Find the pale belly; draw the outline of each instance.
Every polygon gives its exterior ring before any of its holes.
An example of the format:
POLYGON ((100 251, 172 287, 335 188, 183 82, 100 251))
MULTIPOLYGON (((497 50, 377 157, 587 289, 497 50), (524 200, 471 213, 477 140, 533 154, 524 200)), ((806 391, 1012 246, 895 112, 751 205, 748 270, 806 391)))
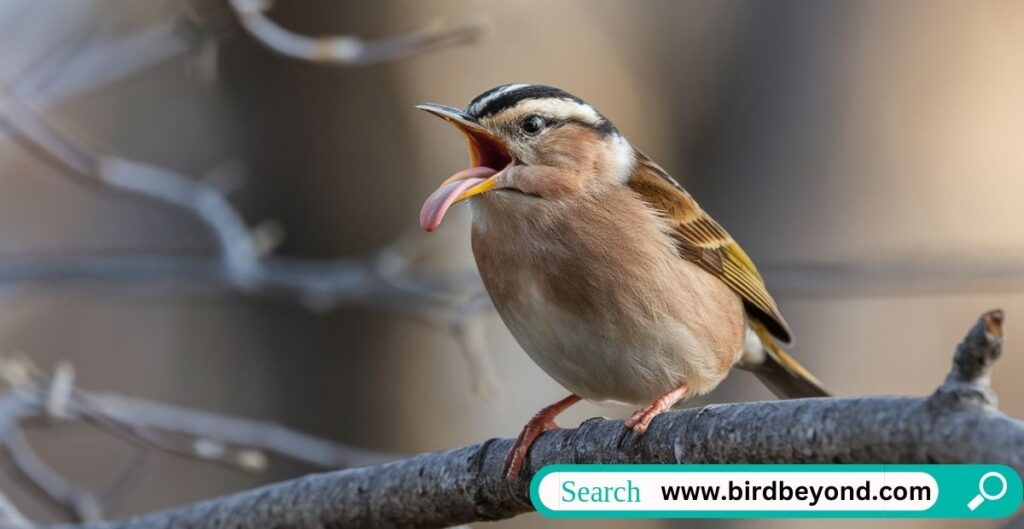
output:
POLYGON ((581 245, 550 241, 524 249, 522 240, 484 241, 478 231, 474 229, 474 252, 482 279, 502 319, 519 344, 539 367, 570 391, 588 400, 646 404, 685 383, 691 396, 706 393, 718 385, 739 358, 743 345, 745 318, 741 301, 725 284, 694 264, 682 259, 670 249, 620 240, 624 246, 612 256, 575 250, 581 245))
POLYGON ((519 344, 538 366, 568 390, 589 400, 644 404, 683 384, 687 385, 691 395, 703 394, 713 389, 726 376, 729 369, 739 356, 740 348, 736 347, 723 358, 698 336, 698 331, 666 314, 653 318, 634 318, 630 321, 580 317, 545 299, 535 284, 524 278, 519 281, 523 294, 523 299, 498 307, 504 322, 519 344))

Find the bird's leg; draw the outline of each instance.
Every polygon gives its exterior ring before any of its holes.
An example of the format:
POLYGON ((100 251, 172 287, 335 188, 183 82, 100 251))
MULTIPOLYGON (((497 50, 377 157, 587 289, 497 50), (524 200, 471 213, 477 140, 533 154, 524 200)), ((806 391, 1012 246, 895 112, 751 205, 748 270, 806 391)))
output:
POLYGON ((518 476, 526 457, 528 450, 539 435, 548 430, 557 429, 554 419, 561 413, 574 404, 580 401, 581 397, 571 394, 565 398, 544 408, 535 414, 533 418, 525 425, 505 459, 506 477, 509 481, 513 480, 518 476))
POLYGON ((647 430, 652 420, 658 415, 669 409, 686 395, 688 387, 684 384, 672 390, 658 398, 649 405, 636 411, 629 419, 625 421, 625 427, 632 429, 635 434, 640 435, 644 434, 647 430))

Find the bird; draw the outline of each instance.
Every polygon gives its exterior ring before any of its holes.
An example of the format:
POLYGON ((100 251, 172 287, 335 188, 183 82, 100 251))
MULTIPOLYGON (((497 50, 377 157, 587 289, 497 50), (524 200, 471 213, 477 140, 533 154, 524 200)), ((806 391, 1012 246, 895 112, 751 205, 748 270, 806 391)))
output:
POLYGON ((426 232, 437 229, 453 203, 469 203, 472 251, 482 282, 505 326, 528 356, 548 375, 570 392, 569 396, 539 411, 524 427, 504 460, 507 479, 516 480, 533 443, 542 432, 557 428, 555 417, 581 400, 624 403, 640 406, 623 424, 636 435, 644 435, 655 417, 686 399, 712 391, 735 366, 751 371, 779 398, 828 397, 821 382, 782 348, 793 343, 793 334, 750 257, 669 173, 629 142, 608 118, 582 99, 554 86, 516 83, 497 86, 478 95, 464 110, 430 102, 416 107, 451 123, 467 139, 471 165, 448 178, 425 200, 418 219, 426 232))

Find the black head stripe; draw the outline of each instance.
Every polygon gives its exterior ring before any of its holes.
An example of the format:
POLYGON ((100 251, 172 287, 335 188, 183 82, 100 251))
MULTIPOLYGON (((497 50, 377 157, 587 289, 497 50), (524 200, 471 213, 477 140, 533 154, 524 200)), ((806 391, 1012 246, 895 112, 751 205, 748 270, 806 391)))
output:
POLYGON ((568 100, 583 104, 583 100, 558 88, 544 85, 503 85, 491 89, 476 97, 466 109, 469 114, 478 119, 495 114, 513 106, 524 100, 552 98, 568 100))
MULTIPOLYGON (((560 99, 581 104, 587 104, 584 100, 558 88, 544 85, 519 84, 499 86, 486 91, 475 98, 468 106, 466 110, 468 114, 477 119, 490 116, 512 107, 525 100, 534 99, 560 99)), ((601 124, 596 126, 586 123, 578 122, 582 125, 594 128, 600 132, 605 134, 615 131, 614 125, 602 115, 598 113, 601 118, 601 124)))

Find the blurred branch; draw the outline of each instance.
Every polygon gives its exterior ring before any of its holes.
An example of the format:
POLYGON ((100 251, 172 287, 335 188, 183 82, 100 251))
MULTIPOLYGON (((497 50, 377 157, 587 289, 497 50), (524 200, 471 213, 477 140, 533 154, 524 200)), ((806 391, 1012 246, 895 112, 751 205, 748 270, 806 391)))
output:
POLYGON ((276 424, 233 417, 113 394, 87 391, 74 386, 71 368, 66 364, 57 369, 57 376, 48 377, 39 372, 26 358, 0 357, 0 377, 11 386, 11 390, 0 394, 0 438, 6 443, 19 422, 32 417, 46 417, 66 421, 84 421, 145 444, 198 459, 223 463, 246 471, 260 471, 266 468, 264 451, 325 468, 351 467, 377 463, 393 458, 386 454, 356 449, 295 431, 276 424))
POLYGON ((769 263, 759 267, 775 295, 813 298, 925 295, 990 292, 1024 291, 1024 259, 999 259, 988 256, 984 259, 969 259, 938 255, 925 259, 921 257, 897 256, 887 262, 803 263, 769 263))
POLYGON ((268 0, 228 0, 242 25, 251 36, 268 48, 278 53, 293 58, 313 62, 328 63, 345 66, 354 66, 393 60, 450 47, 475 43, 483 37, 487 28, 484 20, 480 19, 451 24, 438 22, 419 30, 401 36, 371 41, 365 41, 352 35, 313 37, 305 36, 289 31, 268 18, 266 14, 272 3, 268 0))
POLYGON ((117 15, 101 17, 98 22, 84 24, 76 31, 59 41, 47 52, 29 62, 30 67, 16 76, 16 92, 31 95, 35 104, 48 108, 95 90, 101 89, 130 78, 166 60, 200 49, 213 39, 213 24, 203 16, 190 9, 184 3, 166 2, 168 8, 157 23, 134 31, 103 31, 103 27, 119 21, 117 15))
POLYGON ((0 528, 5 529, 27 529, 32 527, 32 523, 24 517, 14 504, 4 495, 0 493, 0 528))
MULTIPOLYGON (((45 282, 65 280, 111 283, 150 281, 212 287, 300 303, 315 311, 357 305, 409 316, 442 329, 455 338, 468 364, 474 390, 485 397, 494 393, 498 385, 480 336, 491 307, 478 279, 470 274, 422 271, 412 264, 422 242, 407 236, 373 256, 320 262, 267 256, 276 241, 258 226, 252 230, 226 196, 227 191, 210 179, 194 179, 174 171, 102 152, 90 147, 48 122, 32 104, 46 106, 118 81, 198 45, 202 31, 215 16, 188 2, 172 2, 168 22, 123 36, 108 37, 89 27, 41 59, 12 86, 0 91, 0 126, 5 125, 24 146, 67 169, 66 174, 105 188, 145 198, 181 209, 207 225, 217 242, 221 257, 188 258, 146 255, 109 256, 72 255, 54 259, 25 257, 0 261, 0 283, 45 282)), ((315 40, 290 34, 263 17, 269 3, 235 0, 229 2, 249 31, 294 43, 317 42, 327 51, 333 42, 355 54, 348 58, 353 64, 391 59, 475 40, 483 30, 480 23, 436 27, 389 40, 365 43, 351 37, 315 40)))
POLYGON ((15 428, 7 432, 4 445, 15 465, 32 484, 54 502, 68 510, 76 520, 85 522, 101 520, 103 516, 103 509, 95 496, 74 486, 38 456, 20 431, 15 428))
MULTIPOLYGON (((10 390, 0 394, 0 440, 17 468, 44 495, 67 510, 79 521, 101 520, 103 508, 96 496, 73 485, 37 455, 20 429, 20 424, 31 419, 86 422, 131 441, 173 453, 250 472, 264 470, 268 464, 266 452, 325 468, 334 469, 380 463, 394 456, 357 449, 295 431, 276 424, 231 417, 123 396, 85 391, 74 387, 72 368, 64 363, 53 377, 43 376, 27 359, 0 357, 0 377, 10 386, 10 390)), ((5 498, 0 497, 0 527, 7 527, 15 521, 17 510, 5 509, 5 498)))
POLYGON ((180 55, 197 46, 198 39, 184 30, 179 20, 171 19, 152 27, 125 35, 101 39, 92 34, 85 37, 96 41, 84 45, 80 43, 63 52, 68 56, 60 55, 39 61, 33 65, 34 73, 18 82, 18 89, 23 93, 31 93, 36 104, 46 107, 52 106, 97 89, 103 88, 129 78, 161 62, 180 55), (58 75, 61 82, 52 82, 58 75))
POLYGON ((535 442, 523 474, 513 483, 506 482, 502 466, 512 440, 491 440, 475 446, 421 455, 376 466, 315 475, 170 510, 121 521, 81 525, 90 529, 140 529, 175 527, 235 526, 240 527, 438 527, 476 521, 507 518, 533 510, 527 493, 531 476, 543 466, 560 463, 981 463, 1003 463, 1024 474, 1024 421, 1005 416, 996 409, 996 398, 989 385, 990 369, 1003 350, 1003 312, 984 313, 956 350, 951 371, 942 385, 929 397, 883 397, 825 398, 715 405, 662 414, 643 437, 627 436, 620 420, 590 419, 576 429, 550 431, 535 442))
POLYGON ((0 282, 42 281, 60 278, 112 281, 155 279, 163 282, 194 281, 251 294, 296 301, 319 311, 347 305, 359 305, 409 316, 444 329, 457 340, 470 368, 474 389, 483 396, 490 396, 498 385, 479 337, 490 307, 479 281, 464 274, 447 272, 427 273, 416 270, 411 253, 423 250, 406 238, 370 257, 319 262, 265 256, 270 248, 260 243, 259 230, 250 229, 241 214, 214 183, 193 179, 169 169, 98 152, 56 128, 16 93, 0 93, 0 119, 26 147, 65 167, 68 173, 95 185, 160 202, 186 211, 204 223, 214 235, 222 257, 186 260, 172 257, 135 256, 114 259, 79 256, 50 263, 24 259, 0 263, 0 282))
POLYGON ((255 450, 270 452, 299 461, 325 468, 341 468, 368 465, 394 458, 390 455, 353 448, 289 429, 279 425, 178 407, 168 404, 110 394, 79 392, 81 411, 89 417, 101 417, 116 424, 129 425, 135 432, 142 429, 170 432, 193 437, 196 441, 191 444, 194 452, 190 456, 208 460, 217 458, 248 470, 263 470, 265 457, 255 450), (246 446, 246 451, 231 452, 225 445, 246 446))

